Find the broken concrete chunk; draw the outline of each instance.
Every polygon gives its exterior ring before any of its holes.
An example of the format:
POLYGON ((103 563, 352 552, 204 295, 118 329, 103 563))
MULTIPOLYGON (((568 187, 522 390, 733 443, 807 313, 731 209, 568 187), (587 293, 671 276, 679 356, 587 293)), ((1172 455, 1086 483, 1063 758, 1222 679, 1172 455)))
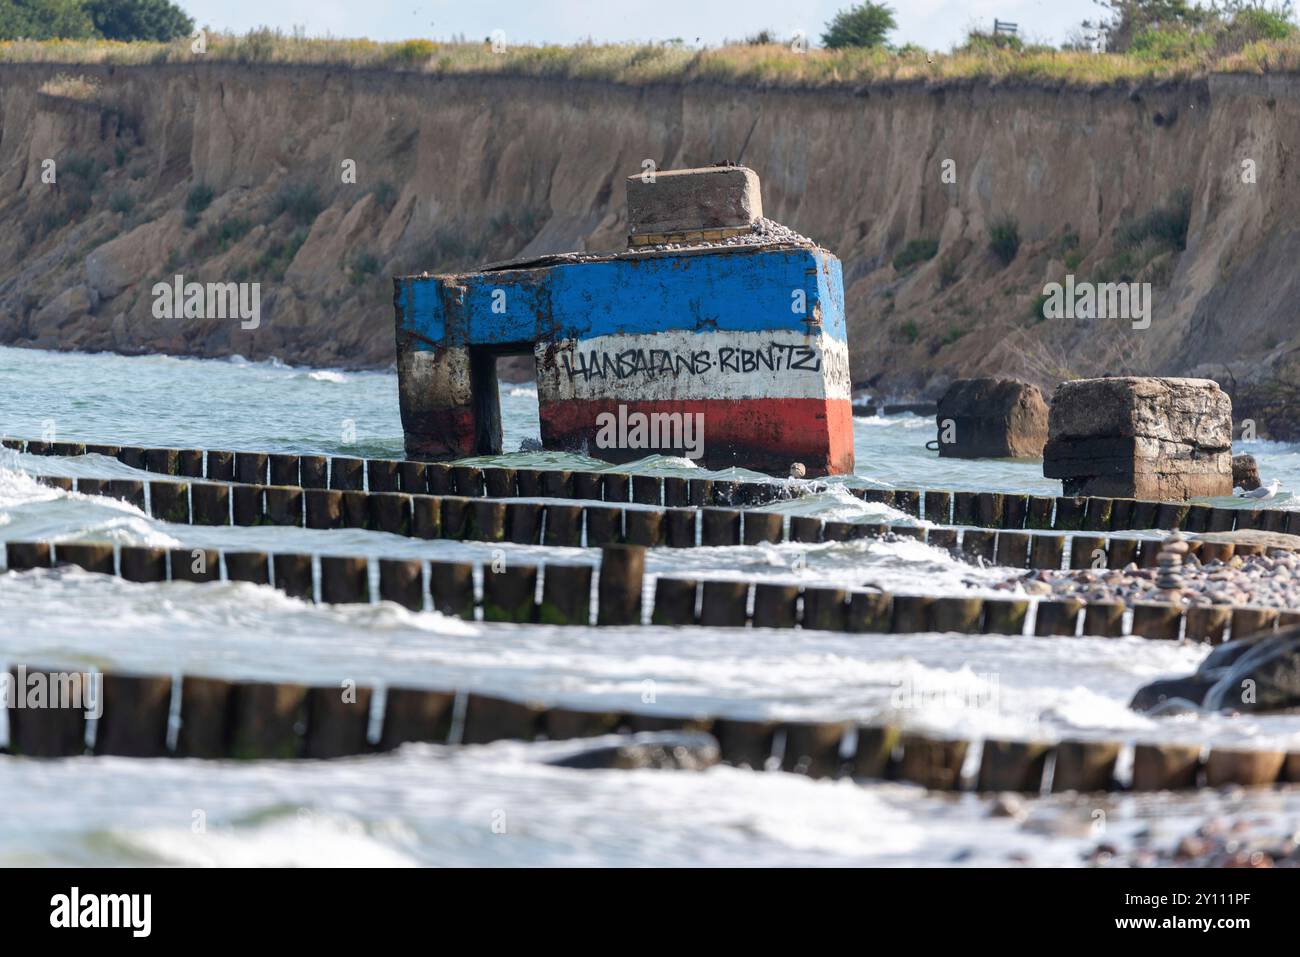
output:
POLYGON ((982 458, 1037 458, 1042 456, 1048 433, 1048 407, 1038 387, 1017 380, 990 378, 955 379, 939 401, 936 418, 939 434, 939 457, 982 458))
POLYGON ((670 237, 707 231, 720 231, 713 240, 748 231, 763 215, 759 178, 754 171, 744 167, 734 166, 665 171, 634 175, 627 179, 629 245, 675 240, 670 237))
POLYGON ((1179 378, 1118 377, 1063 382, 1053 394, 1049 417, 1049 437, 1044 452, 1044 476, 1062 479, 1064 494, 1170 500, 1231 495, 1231 399, 1211 380, 1179 378))

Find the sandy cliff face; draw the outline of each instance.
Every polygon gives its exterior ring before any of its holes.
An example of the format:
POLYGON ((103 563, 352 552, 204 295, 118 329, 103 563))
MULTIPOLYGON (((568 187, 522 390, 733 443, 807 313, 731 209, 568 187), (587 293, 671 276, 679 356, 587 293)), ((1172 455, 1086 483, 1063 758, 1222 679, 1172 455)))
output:
POLYGON ((591 82, 438 77, 336 69, 215 64, 124 68, 0 66, 0 336, 0 341, 56 348, 279 358, 287 362, 356 366, 392 362, 392 274, 462 268, 519 255, 576 249, 611 250, 624 245, 623 180, 649 158, 666 168, 738 160, 762 175, 766 214, 820 241, 844 260, 855 383, 886 393, 936 393, 955 375, 982 372, 1025 375, 1041 382, 1099 372, 1184 372, 1232 361, 1232 373, 1245 377, 1300 350, 1296 142, 1300 142, 1300 78, 1224 77, 1158 88, 1087 91, 982 84, 805 92, 694 85, 636 88, 591 82), (1069 273, 1078 279, 1128 278, 1155 283, 1150 329, 1119 320, 1041 319, 1036 306, 1045 284, 1069 273), (152 286, 179 274, 194 282, 260 282, 261 325, 246 330, 237 319, 156 319, 152 286), (1184 249, 1133 227, 1180 203, 1190 207, 1184 249), (1013 217, 1022 242, 1008 266, 989 250, 990 223, 1013 217), (937 241, 937 255, 896 271, 892 258, 918 238, 937 241), (55 160, 56 183, 42 181, 48 159, 55 160), (356 183, 343 181, 347 160, 355 161, 356 183))

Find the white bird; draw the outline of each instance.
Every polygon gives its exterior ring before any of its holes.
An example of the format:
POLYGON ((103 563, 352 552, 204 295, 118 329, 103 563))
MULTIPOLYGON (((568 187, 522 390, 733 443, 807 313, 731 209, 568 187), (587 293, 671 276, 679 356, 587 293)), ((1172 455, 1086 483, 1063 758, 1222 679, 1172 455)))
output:
POLYGON ((1270 482, 1268 486, 1260 487, 1250 491, 1242 493, 1239 497, 1246 499, 1268 499, 1274 497, 1279 490, 1281 484, 1279 480, 1275 479, 1270 482))

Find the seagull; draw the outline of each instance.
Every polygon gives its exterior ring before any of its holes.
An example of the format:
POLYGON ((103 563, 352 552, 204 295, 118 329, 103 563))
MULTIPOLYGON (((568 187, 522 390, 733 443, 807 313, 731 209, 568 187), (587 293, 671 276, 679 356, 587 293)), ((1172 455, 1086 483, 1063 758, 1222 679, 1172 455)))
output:
POLYGON ((1260 487, 1250 491, 1242 493, 1240 497, 1246 499, 1269 499, 1275 496, 1279 490, 1281 484, 1279 480, 1275 479, 1270 482, 1268 486, 1260 487))

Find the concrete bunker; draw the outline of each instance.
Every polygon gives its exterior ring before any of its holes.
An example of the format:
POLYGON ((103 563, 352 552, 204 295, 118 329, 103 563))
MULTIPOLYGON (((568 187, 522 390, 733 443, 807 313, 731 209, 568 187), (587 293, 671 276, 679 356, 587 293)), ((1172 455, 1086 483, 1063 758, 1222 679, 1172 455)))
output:
POLYGON ((757 175, 745 168, 731 166, 660 173, 655 181, 629 177, 629 250, 609 255, 570 253, 487 266, 475 273, 397 278, 395 293, 399 388, 407 454, 413 458, 444 460, 503 451, 495 362, 502 355, 532 352, 536 364, 541 440, 546 449, 580 452, 612 462, 632 461, 653 454, 687 455, 708 468, 742 466, 785 476, 794 462, 804 463, 808 475, 852 472, 854 462, 844 298, 839 260, 824 249, 761 217, 757 175), (688 436, 684 425, 698 426, 702 436, 688 436))

